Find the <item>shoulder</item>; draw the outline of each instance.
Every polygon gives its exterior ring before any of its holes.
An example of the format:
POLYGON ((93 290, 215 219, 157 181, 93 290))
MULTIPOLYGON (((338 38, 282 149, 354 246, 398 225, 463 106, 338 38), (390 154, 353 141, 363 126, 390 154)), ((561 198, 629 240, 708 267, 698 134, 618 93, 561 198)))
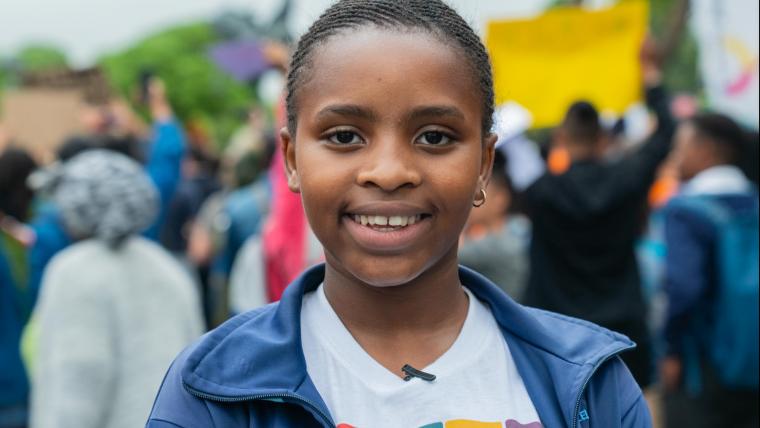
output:
POLYGON ((591 322, 545 310, 529 307, 524 307, 530 317, 541 325, 541 333, 546 336, 541 339, 546 345, 541 347, 546 351, 553 354, 568 362, 581 366, 598 363, 604 356, 609 355, 616 351, 623 351, 634 348, 635 344, 629 338, 621 334, 607 329, 591 322))
POLYGON ((719 201, 713 198, 695 196, 679 195, 670 200, 664 209, 664 219, 667 233, 679 229, 688 229, 695 233, 704 234, 708 234, 714 229, 715 225, 710 216, 708 210, 712 209, 719 201))
POLYGON ((201 426, 214 427, 213 421, 204 400, 191 394, 184 386, 181 375, 182 367, 186 364, 188 357, 205 338, 205 335, 197 342, 184 350, 171 365, 163 380, 156 397, 146 427, 153 427, 171 426, 190 427, 201 426))
POLYGON ((126 252, 133 259, 132 263, 141 263, 146 268, 154 269, 165 275, 170 276, 177 282, 187 283, 192 281, 186 271, 182 266, 179 261, 166 250, 155 242, 140 236, 133 236, 125 245, 121 250, 126 252))
MULTIPOLYGON (((223 369, 223 362, 240 364, 257 342, 255 340, 242 343, 239 338, 251 339, 260 329, 260 318, 270 317, 278 304, 274 303, 242 314, 232 318, 223 324, 200 338, 180 353, 171 365, 161 385, 149 417, 147 427, 160 427, 166 424, 184 427, 211 427, 217 425, 210 409, 212 405, 209 401, 203 398, 204 390, 221 391, 220 395, 231 395, 220 389, 220 378, 224 377, 227 371, 223 369), (214 366, 215 373, 209 375, 208 365, 214 366)), ((237 373, 230 376, 237 377, 237 373)))
POLYGON ((627 337, 589 322, 538 309, 527 309, 533 317, 547 328, 554 340, 544 342, 549 344, 540 350, 543 354, 549 354, 562 360, 562 364, 554 365, 555 379, 555 388, 572 402, 581 389, 583 393, 578 412, 587 411, 579 417, 587 417, 596 421, 591 423, 600 426, 647 427, 651 425, 651 418, 641 390, 619 355, 631 349, 635 346, 627 337), (566 376, 565 380, 559 382, 559 376, 566 376))
POLYGON ((649 408, 641 390, 626 366, 618 356, 607 361, 601 366, 590 380, 584 395, 584 403, 587 408, 587 416, 594 419, 603 426, 642 427, 652 427, 652 420, 649 408))
POLYGON ((525 306, 514 301, 490 281, 476 272, 460 266, 460 280, 480 299, 488 303, 494 317, 505 333, 514 338, 521 348, 530 349, 531 357, 558 359, 576 366, 595 365, 602 357, 632 348, 636 345, 627 337, 587 321, 536 308, 525 306))
POLYGON ((51 260, 45 276, 52 277, 76 273, 80 273, 83 278, 87 277, 93 266, 103 267, 102 263, 108 259, 108 249, 106 245, 96 240, 87 240, 72 244, 55 255, 51 260))
MULTIPOLYGON (((641 391, 619 356, 623 352, 634 348, 635 344, 627 337, 586 321, 538 309, 522 307, 519 311, 524 313, 512 328, 512 332, 519 340, 507 340, 514 358, 529 390, 542 397, 558 397, 562 420, 569 426, 576 415, 582 420, 594 419, 593 426, 618 427, 629 415, 636 415, 642 422, 648 419, 641 391)), ((621 426, 650 426, 646 424, 629 425, 623 422, 621 426)))

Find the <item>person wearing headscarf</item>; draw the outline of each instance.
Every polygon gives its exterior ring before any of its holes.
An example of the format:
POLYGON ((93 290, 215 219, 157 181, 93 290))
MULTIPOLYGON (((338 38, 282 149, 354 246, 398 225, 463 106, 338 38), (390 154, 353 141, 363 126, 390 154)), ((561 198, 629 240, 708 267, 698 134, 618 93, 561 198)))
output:
POLYGON ((60 253, 51 261, 44 274, 38 305, 34 313, 35 333, 30 333, 36 350, 31 369, 32 385, 31 426, 39 428, 66 426, 110 428, 141 426, 151 407, 152 400, 174 355, 202 332, 202 322, 196 287, 183 269, 165 250, 139 234, 154 221, 158 211, 159 196, 154 184, 138 163, 123 155, 108 150, 89 150, 73 158, 57 171, 49 184, 53 199, 59 208, 64 228, 77 242, 60 253))

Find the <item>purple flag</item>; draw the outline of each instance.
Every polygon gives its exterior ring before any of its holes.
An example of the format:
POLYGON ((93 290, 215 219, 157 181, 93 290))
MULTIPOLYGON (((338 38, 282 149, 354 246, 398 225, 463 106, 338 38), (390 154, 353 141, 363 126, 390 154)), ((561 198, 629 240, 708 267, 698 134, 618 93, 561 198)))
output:
POLYGON ((254 41, 236 41, 220 43, 211 48, 210 52, 210 56, 212 60, 219 68, 228 73, 238 80, 243 81, 248 81, 254 79, 269 68, 270 64, 264 56, 262 44, 254 41))

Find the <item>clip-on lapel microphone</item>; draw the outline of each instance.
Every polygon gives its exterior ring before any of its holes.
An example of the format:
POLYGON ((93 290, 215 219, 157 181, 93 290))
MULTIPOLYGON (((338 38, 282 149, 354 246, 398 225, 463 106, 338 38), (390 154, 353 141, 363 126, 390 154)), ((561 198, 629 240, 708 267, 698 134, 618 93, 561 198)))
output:
POLYGON ((408 364, 406 364, 402 367, 402 371, 407 375, 404 378, 405 381, 408 381, 415 377, 419 378, 426 381, 431 382, 435 380, 436 376, 432 374, 421 371, 414 368, 408 364))

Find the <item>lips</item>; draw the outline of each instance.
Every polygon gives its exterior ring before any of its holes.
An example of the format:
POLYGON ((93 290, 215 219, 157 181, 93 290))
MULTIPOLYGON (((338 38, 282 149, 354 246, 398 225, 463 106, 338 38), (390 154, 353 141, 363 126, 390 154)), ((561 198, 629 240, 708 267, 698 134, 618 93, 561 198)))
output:
POLYGON ((364 205, 353 209, 342 216, 342 221, 353 240, 361 247, 369 251, 382 253, 397 252, 410 248, 415 245, 430 226, 432 216, 419 207, 401 203, 390 204, 386 203, 364 205))

